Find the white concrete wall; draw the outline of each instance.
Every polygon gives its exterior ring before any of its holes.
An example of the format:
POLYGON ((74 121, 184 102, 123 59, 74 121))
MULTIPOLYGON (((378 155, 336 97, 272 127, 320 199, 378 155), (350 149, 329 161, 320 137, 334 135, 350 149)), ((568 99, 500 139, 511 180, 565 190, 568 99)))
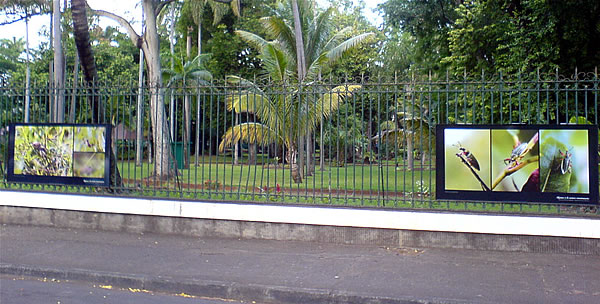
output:
POLYGON ((379 228, 409 230, 476 233, 591 238, 600 239, 600 219, 547 216, 533 216, 470 214, 443 212, 380 210, 357 208, 270 205, 264 204, 228 203, 130 198, 10 191, 0 191, 0 206, 28 207, 67 210, 124 214, 147 215, 192 218, 260 222, 338 226, 345 227, 379 228))

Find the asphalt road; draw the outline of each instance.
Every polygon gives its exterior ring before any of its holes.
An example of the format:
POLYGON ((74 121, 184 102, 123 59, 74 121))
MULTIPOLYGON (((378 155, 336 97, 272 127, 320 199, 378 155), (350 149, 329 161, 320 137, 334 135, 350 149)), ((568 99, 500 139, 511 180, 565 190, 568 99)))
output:
POLYGON ((111 286, 97 285, 90 283, 21 277, 10 276, 6 275, 0 275, 0 303, 5 304, 66 304, 75 303, 98 304, 114 303, 123 304, 162 304, 166 303, 173 304, 237 304, 245 302, 223 299, 211 299, 196 297, 184 294, 172 294, 156 293, 144 290, 119 288, 111 286))
MULTIPOLYGON (((508 303, 581 304, 600 303, 600 260, 598 256, 584 255, 487 251, 427 248, 404 248, 331 244, 311 242, 271 241, 266 240, 196 237, 160 234, 115 232, 86 229, 68 229, 32 226, 0 225, 0 273, 7 275, 76 280, 116 286, 111 290, 92 287, 81 292, 71 292, 42 285, 39 296, 21 286, 23 297, 33 297, 23 302, 12 302, 4 295, 21 295, 9 283, 0 282, 0 303, 57 303, 61 296, 75 294, 86 295, 103 303, 104 297, 118 294, 117 285, 127 296, 129 287, 167 293, 166 300, 154 303, 171 303, 187 299, 167 295, 181 292, 194 295, 243 300, 247 303, 257 302, 308 304, 317 303, 508 303), (110 292, 99 297, 93 297, 99 292, 110 292)), ((78 298, 64 303, 93 303, 92 300, 78 298)), ((105 303, 133 303, 115 299, 105 303)), ((137 292, 131 296, 150 296, 137 292)), ((139 303, 152 303, 143 298, 139 303)))

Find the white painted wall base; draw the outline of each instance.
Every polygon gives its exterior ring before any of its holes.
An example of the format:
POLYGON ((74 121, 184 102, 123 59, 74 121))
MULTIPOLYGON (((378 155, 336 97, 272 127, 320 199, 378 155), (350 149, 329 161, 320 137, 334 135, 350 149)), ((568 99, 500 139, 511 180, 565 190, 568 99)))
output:
POLYGON ((264 204, 230 203, 129 198, 13 191, 2 191, 0 193, 0 206, 9 206, 109 213, 160 216, 207 219, 314 225, 429 231, 541 236, 588 238, 600 239, 600 219, 572 218, 537 216, 523 216, 476 214, 467 214, 443 212, 410 211, 351 208, 270 205, 264 204))

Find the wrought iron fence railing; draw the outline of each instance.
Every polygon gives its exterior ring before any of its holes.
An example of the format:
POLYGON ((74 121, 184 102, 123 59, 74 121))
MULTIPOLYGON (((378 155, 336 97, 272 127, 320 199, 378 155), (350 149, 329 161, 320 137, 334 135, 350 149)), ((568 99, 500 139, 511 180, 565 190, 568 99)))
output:
MULTIPOLYGON (((109 123, 113 125, 113 150, 122 182, 113 181, 110 189, 8 183, 3 172, 2 188, 83 193, 103 192, 111 195, 165 197, 201 199, 416 209, 535 213, 573 213, 583 215, 600 215, 597 207, 588 205, 562 205, 485 202, 435 201, 435 125, 440 124, 545 124, 586 123, 598 125, 598 101, 600 93, 600 79, 594 74, 587 77, 536 79, 506 79, 500 76, 494 79, 426 80, 318 83, 301 86, 254 82, 231 78, 222 83, 158 88, 111 85, 98 85, 92 88, 79 85, 57 90, 47 87, 0 87, 0 128, 14 122, 109 123), (54 107, 57 97, 64 98, 64 109, 54 107)), ((2 128, 2 170, 6 169, 7 135, 2 128)))

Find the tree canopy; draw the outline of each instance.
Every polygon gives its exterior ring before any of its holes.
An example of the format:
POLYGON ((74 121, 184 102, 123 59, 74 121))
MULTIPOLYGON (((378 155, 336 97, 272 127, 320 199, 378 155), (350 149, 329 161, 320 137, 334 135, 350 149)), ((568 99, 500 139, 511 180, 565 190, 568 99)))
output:
MULTIPOLYGON (((591 71, 600 63, 600 2, 593 0, 561 1, 553 0, 459 0, 426 1, 422 0, 389 0, 379 6, 379 10, 383 13, 386 30, 392 43, 399 30, 404 35, 409 34, 414 41, 414 64, 422 69, 447 70, 461 75, 464 71, 475 72, 483 70, 490 73, 503 72, 509 74, 532 73, 539 69, 543 71, 548 71, 558 68, 564 72, 578 70, 591 71)), ((394 55, 385 53, 389 58, 394 55)))

